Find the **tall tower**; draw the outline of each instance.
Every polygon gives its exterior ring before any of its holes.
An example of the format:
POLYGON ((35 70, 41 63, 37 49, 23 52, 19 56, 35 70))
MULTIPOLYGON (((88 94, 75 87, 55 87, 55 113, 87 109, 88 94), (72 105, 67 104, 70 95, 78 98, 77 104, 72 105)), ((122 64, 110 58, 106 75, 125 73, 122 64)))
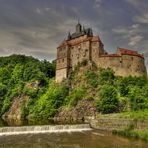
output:
POLYGON ((65 40, 61 43, 57 49, 56 71, 56 82, 60 82, 64 79, 68 78, 68 76, 71 70, 73 70, 78 63, 80 63, 85 60, 97 62, 100 55, 100 54, 104 52, 103 49, 103 43, 102 45, 99 37, 97 37, 93 36, 93 32, 91 28, 85 28, 78 22, 75 28, 77 30, 73 33, 69 33, 67 37, 67 40, 65 40))
POLYGON ((64 43, 60 45, 57 49, 57 53, 56 68, 56 82, 61 82, 63 79, 68 77, 68 72, 70 63, 69 56, 69 47, 67 43, 66 42, 62 42, 64 43))

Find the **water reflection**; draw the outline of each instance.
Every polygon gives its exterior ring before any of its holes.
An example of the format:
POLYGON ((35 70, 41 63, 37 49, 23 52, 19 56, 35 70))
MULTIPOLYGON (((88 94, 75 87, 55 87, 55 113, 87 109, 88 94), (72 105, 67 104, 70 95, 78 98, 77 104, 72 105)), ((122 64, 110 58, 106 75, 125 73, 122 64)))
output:
POLYGON ((0 137, 0 147, 8 148, 12 147, 10 148, 146 148, 148 147, 148 143, 138 140, 128 139, 112 135, 108 133, 101 132, 96 130, 92 130, 94 131, 77 132, 61 133, 40 134, 35 135, 31 134, 27 135, 9 136, 6 136, 0 137))
POLYGON ((22 126, 37 125, 43 125, 54 124, 54 121, 52 120, 31 120, 33 121, 23 120, 9 119, 4 119, 6 120, 0 119, 0 127, 9 126, 22 126))

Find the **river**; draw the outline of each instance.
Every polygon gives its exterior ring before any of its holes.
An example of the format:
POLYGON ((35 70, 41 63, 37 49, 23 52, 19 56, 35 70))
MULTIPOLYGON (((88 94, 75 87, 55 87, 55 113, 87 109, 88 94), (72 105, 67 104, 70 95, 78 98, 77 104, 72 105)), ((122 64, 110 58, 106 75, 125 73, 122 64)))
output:
POLYGON ((148 143, 144 141, 132 139, 125 138, 118 136, 113 135, 110 133, 91 129, 88 124, 83 124, 79 125, 59 125, 53 126, 49 125, 45 126, 33 126, 11 127, 1 127, 0 130, 0 148, 148 148, 148 143))

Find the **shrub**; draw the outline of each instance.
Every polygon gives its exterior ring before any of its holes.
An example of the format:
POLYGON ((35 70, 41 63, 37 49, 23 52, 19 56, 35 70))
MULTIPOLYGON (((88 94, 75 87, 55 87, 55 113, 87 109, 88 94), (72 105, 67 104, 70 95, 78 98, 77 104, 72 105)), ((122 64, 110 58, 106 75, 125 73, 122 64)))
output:
POLYGON ((79 100, 83 99, 83 98, 85 95, 86 90, 82 87, 78 88, 77 88, 73 90, 72 91, 66 99, 66 101, 65 105, 67 105, 71 107, 74 106, 76 106, 79 100))
POLYGON ((100 69, 99 74, 99 84, 113 84, 115 76, 114 75, 114 71, 112 69, 108 68, 106 69, 100 69))
POLYGON ((148 108, 148 97, 144 96, 144 92, 146 91, 144 88, 144 91, 140 88, 136 86, 133 86, 132 89, 131 87, 128 95, 130 99, 131 103, 131 107, 133 111, 134 110, 135 112, 135 110, 139 110, 143 109, 148 108))
POLYGON ((41 96, 40 97, 36 102, 33 108, 32 113, 34 117, 34 118, 47 119, 50 117, 53 117, 56 112, 58 108, 62 106, 64 102, 66 97, 68 94, 68 87, 64 85, 53 84, 51 85, 50 85, 48 89, 45 94, 44 94, 41 96))
POLYGON ((85 74, 85 75, 87 79, 88 84, 89 84, 94 87, 97 87, 98 83, 99 85, 98 80, 98 75, 93 71, 87 71, 85 74))
POLYGON ((86 66, 88 64, 88 60, 86 59, 85 59, 79 64, 82 66, 86 66))
POLYGON ((119 102, 117 96, 117 92, 115 88, 112 86, 107 84, 103 86, 100 91, 99 94, 100 99, 99 100, 98 99, 96 103, 98 111, 104 114, 109 113, 117 112, 119 109, 119 102))

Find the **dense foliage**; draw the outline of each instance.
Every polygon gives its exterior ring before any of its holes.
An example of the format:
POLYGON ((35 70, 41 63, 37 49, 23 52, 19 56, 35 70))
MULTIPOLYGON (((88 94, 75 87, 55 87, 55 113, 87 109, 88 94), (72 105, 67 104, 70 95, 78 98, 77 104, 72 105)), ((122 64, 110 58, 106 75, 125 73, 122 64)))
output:
POLYGON ((117 112, 119 108, 119 101, 117 97, 117 90, 112 86, 107 84, 105 85, 101 88, 101 89, 99 93, 100 99, 97 103, 98 110, 103 113, 110 113, 117 112))
POLYGON ((100 69, 99 73, 93 72, 88 72, 87 75, 89 74, 88 80, 87 81, 91 84, 95 84, 94 86, 99 88, 98 95, 99 95, 97 99, 96 100, 96 105, 99 111, 103 113, 109 113, 127 111, 134 111, 148 108, 148 81, 147 77, 130 77, 132 76, 126 77, 120 77, 114 76, 114 72, 110 69, 105 69, 107 70, 101 69, 100 69))
MULTIPOLYGON (((77 74, 73 72, 69 78, 69 80, 66 80, 60 84, 56 84, 54 81, 55 73, 55 63, 53 62, 51 63, 45 60, 41 61, 32 57, 28 57, 23 55, 13 55, 9 57, 1 57, 0 60, 0 116, 4 115, 8 111, 9 111, 14 103, 14 110, 20 107, 22 112, 20 114, 22 119, 47 119, 54 116, 58 109, 63 106, 70 107, 70 108, 76 106, 79 100, 83 99, 92 98, 95 100, 96 106, 98 111, 105 114, 110 113, 116 112, 131 111, 136 111, 143 110, 148 108, 148 79, 145 77, 116 77, 111 69, 88 70, 84 74, 75 76, 77 74), (18 100, 17 101, 16 105, 14 100, 18 100)), ((87 61, 83 61, 82 66, 87 65, 87 61)), ((78 67, 77 70, 78 73, 78 67)))
POLYGON ((49 80, 50 79, 55 76, 55 66, 54 62, 52 63, 49 62, 45 60, 43 61, 39 61, 39 60, 32 57, 28 57, 23 55, 13 55, 9 57, 1 57, 0 60, 0 113, 1 115, 5 113, 9 108, 14 99, 19 96, 28 95, 29 97, 29 102, 30 104, 34 104, 36 98, 36 101, 46 90, 48 86, 49 80), (37 85, 35 89, 30 85, 37 85))

